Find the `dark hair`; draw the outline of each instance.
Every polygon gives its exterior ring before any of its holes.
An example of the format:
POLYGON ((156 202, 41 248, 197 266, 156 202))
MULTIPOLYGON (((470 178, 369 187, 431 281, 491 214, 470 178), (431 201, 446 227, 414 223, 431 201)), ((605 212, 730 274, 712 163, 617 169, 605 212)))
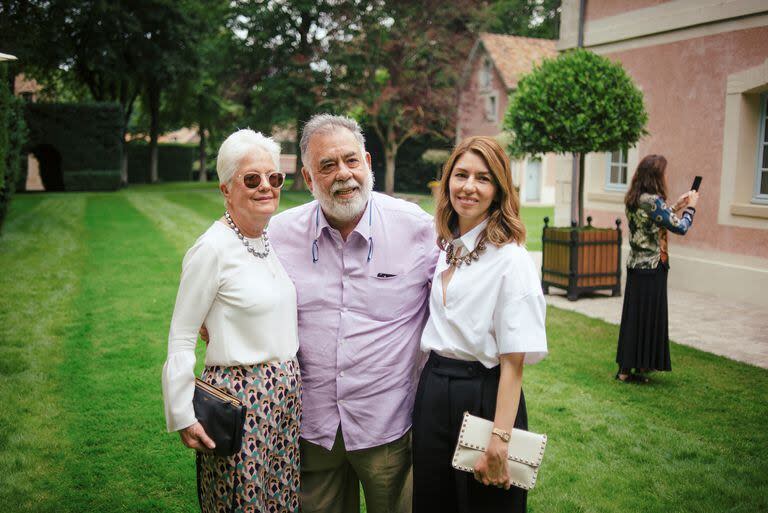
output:
POLYGON ((486 241, 498 246, 513 242, 523 244, 525 240, 525 227, 520 219, 518 194, 513 185, 509 159, 503 149, 494 138, 482 136, 474 136, 463 140, 456 147, 444 165, 440 186, 441 193, 437 202, 435 214, 436 227, 438 234, 438 246, 444 250, 446 242, 453 239, 453 231, 458 224, 458 215, 450 201, 450 179, 456 162, 467 152, 473 152, 483 160, 497 187, 496 196, 489 209, 489 223, 478 238, 478 244, 486 241))
POLYGON ((638 208, 640 196, 645 193, 657 195, 666 200, 667 192, 665 173, 667 162, 664 156, 652 154, 644 157, 638 166, 633 176, 629 189, 626 194, 625 199, 626 206, 630 208, 638 208))

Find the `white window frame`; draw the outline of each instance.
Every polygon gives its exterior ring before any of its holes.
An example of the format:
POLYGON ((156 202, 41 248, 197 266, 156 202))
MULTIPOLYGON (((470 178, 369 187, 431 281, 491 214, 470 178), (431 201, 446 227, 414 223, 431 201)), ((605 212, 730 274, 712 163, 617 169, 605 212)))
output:
POLYGON ((620 149, 615 151, 619 151, 620 157, 620 161, 616 162, 612 161, 613 152, 608 152, 606 156, 605 190, 612 191, 623 192, 627 190, 630 179, 628 164, 628 150, 620 149), (623 167, 626 171, 626 183, 611 182, 611 168, 614 166, 623 167))
POLYGON ((480 90, 486 90, 491 88, 492 82, 493 65, 489 57, 485 57, 481 66, 480 73, 480 90))
POLYGON ((766 118, 768 117, 768 93, 764 93, 761 97, 760 106, 760 111, 757 146, 757 151, 754 193, 752 202, 760 204, 768 204, 768 193, 761 193, 760 188, 763 174, 768 174, 768 168, 762 168, 763 158, 763 154, 768 145, 768 141, 766 141, 768 134, 765 133, 766 118))
POLYGON ((498 121, 498 113, 499 107, 497 94, 492 93, 485 96, 485 108, 484 106, 486 120, 490 122, 494 122, 498 121))

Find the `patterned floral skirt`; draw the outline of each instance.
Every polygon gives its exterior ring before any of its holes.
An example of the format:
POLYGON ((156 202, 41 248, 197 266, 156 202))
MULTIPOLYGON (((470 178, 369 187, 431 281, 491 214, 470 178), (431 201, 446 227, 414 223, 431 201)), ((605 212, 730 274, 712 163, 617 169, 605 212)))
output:
POLYGON ((197 476, 199 501, 202 513, 218 513, 239 512, 248 513, 297 512, 299 508, 299 426, 301 415, 301 383, 298 362, 293 359, 282 362, 272 362, 250 366, 234 366, 230 367, 212 366, 206 367, 202 375, 203 380, 228 392, 243 401, 247 408, 242 449, 229 458, 198 452, 197 476))

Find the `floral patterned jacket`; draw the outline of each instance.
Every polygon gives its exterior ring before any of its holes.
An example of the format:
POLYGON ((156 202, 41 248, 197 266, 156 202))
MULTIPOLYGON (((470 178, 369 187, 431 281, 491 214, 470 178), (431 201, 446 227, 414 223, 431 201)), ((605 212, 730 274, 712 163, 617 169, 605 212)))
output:
POLYGON ((645 193, 640 196, 638 208, 626 208, 626 215, 629 223, 630 235, 630 250, 627 267, 633 269, 655 269, 661 262, 666 264, 668 260, 667 245, 667 230, 680 235, 685 235, 692 224, 695 209, 687 206, 679 218, 671 208, 667 206, 664 199, 659 196, 645 193))

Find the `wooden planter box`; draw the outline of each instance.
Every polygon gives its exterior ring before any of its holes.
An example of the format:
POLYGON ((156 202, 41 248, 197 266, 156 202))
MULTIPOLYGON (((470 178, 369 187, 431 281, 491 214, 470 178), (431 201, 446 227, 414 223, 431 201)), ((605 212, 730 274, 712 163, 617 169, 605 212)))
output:
POLYGON ((549 287, 556 287, 566 290, 568 300, 575 301, 582 294, 608 289, 614 297, 621 294, 621 251, 622 239, 620 227, 621 220, 616 219, 616 229, 596 228, 591 225, 592 217, 587 218, 588 226, 580 228, 574 227, 548 227, 549 218, 545 216, 542 243, 542 287, 545 294, 549 294, 549 287))

